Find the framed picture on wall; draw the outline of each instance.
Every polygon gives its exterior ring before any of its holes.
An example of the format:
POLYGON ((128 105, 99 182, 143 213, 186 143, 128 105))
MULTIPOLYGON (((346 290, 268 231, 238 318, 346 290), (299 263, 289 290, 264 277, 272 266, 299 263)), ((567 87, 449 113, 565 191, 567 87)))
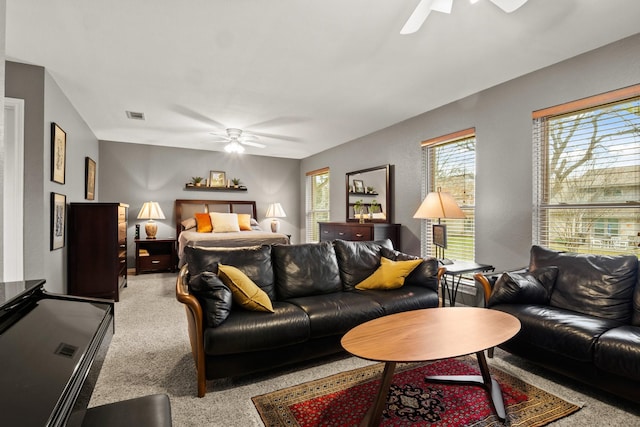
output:
POLYGON ((221 171, 210 171, 209 186, 212 187, 226 187, 227 185, 226 180, 226 176, 225 172, 221 171))
POLYGON ((57 183, 64 184, 65 182, 66 149, 66 134, 63 129, 53 122, 51 124, 51 180, 57 183))
POLYGON ((85 199, 90 200, 94 200, 95 196, 95 191, 96 169, 96 162, 87 156, 85 159, 85 199))
POLYGON ((354 191, 356 193, 364 193, 365 188, 364 185, 363 181, 361 180, 354 179, 353 181, 354 191))
POLYGON ((51 192, 51 206, 50 241, 50 250, 61 249, 65 244, 65 235, 66 213, 66 195, 51 192))

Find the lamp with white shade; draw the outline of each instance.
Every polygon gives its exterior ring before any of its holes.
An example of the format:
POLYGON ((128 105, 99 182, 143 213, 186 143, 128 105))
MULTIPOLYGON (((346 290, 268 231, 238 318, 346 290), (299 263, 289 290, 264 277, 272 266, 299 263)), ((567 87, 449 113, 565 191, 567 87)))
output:
POLYGON ((145 231, 148 239, 155 239, 157 231, 157 224, 153 221, 156 219, 165 219, 165 215, 157 202, 150 201, 144 203, 141 209, 138 214, 137 219, 146 219, 150 220, 145 224, 145 231))
POLYGON ((280 223, 277 218, 282 218, 286 217, 286 214, 280 203, 273 203, 269 205, 265 216, 268 218, 272 218, 271 227, 272 232, 275 233, 279 232, 280 223))
POLYGON ((436 246, 436 258, 440 259, 444 258, 444 250, 446 247, 446 228, 440 225, 440 219, 464 219, 465 215, 451 194, 447 192, 441 192, 439 187, 436 192, 430 192, 426 197, 416 212, 413 217, 421 219, 438 219, 438 224, 439 228, 433 230, 434 242, 436 246), (440 233, 439 240, 435 238, 436 233, 440 233))

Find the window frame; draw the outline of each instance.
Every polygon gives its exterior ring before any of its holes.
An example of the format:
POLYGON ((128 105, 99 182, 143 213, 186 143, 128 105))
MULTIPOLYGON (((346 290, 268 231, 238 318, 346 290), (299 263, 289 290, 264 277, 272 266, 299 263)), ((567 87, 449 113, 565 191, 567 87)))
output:
POLYGON ((323 168, 307 172, 306 177, 305 190, 306 194, 305 201, 306 206, 305 207, 305 241, 308 243, 314 243, 319 242, 320 238, 318 220, 317 221, 318 214, 326 214, 326 218, 323 220, 330 221, 330 168, 328 167, 323 168), (327 174, 327 209, 314 209, 314 187, 313 182, 316 177, 327 174))

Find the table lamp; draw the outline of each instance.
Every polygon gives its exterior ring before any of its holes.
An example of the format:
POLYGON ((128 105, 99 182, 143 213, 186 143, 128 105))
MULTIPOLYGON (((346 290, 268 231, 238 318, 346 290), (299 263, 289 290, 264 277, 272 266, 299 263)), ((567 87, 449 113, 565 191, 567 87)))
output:
POLYGON ((150 201, 144 203, 137 217, 139 219, 146 219, 150 220, 145 224, 145 231, 148 239, 155 239, 157 231, 157 224, 152 220, 157 219, 165 219, 164 213, 157 202, 150 201))
POLYGON ((266 214, 266 218, 272 218, 271 227, 272 232, 275 233, 279 232, 280 223, 277 218, 282 218, 286 217, 286 214, 282 207, 280 203, 271 203, 268 207, 266 214))
POLYGON ((416 212, 413 217, 423 219, 438 219, 437 229, 432 230, 433 241, 436 246, 436 258, 444 258, 444 250, 446 247, 446 227, 440 224, 441 218, 450 219, 464 219, 465 215, 451 194, 447 192, 442 192, 439 187, 436 192, 430 192, 426 197, 416 212), (438 239, 436 242, 436 233, 438 233, 438 239))

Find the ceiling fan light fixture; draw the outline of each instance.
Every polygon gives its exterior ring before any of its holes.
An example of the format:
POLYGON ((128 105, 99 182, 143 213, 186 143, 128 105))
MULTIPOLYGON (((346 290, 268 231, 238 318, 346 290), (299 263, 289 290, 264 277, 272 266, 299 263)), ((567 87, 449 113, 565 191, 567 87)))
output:
POLYGON ((232 140, 230 143, 225 146, 225 151, 229 153, 242 153, 245 151, 244 147, 240 144, 239 144, 237 140, 232 140))
POLYGON ((431 12, 432 10, 435 11, 450 14, 452 9, 453 0, 421 0, 399 33, 405 35, 416 32, 420 28, 431 12))

